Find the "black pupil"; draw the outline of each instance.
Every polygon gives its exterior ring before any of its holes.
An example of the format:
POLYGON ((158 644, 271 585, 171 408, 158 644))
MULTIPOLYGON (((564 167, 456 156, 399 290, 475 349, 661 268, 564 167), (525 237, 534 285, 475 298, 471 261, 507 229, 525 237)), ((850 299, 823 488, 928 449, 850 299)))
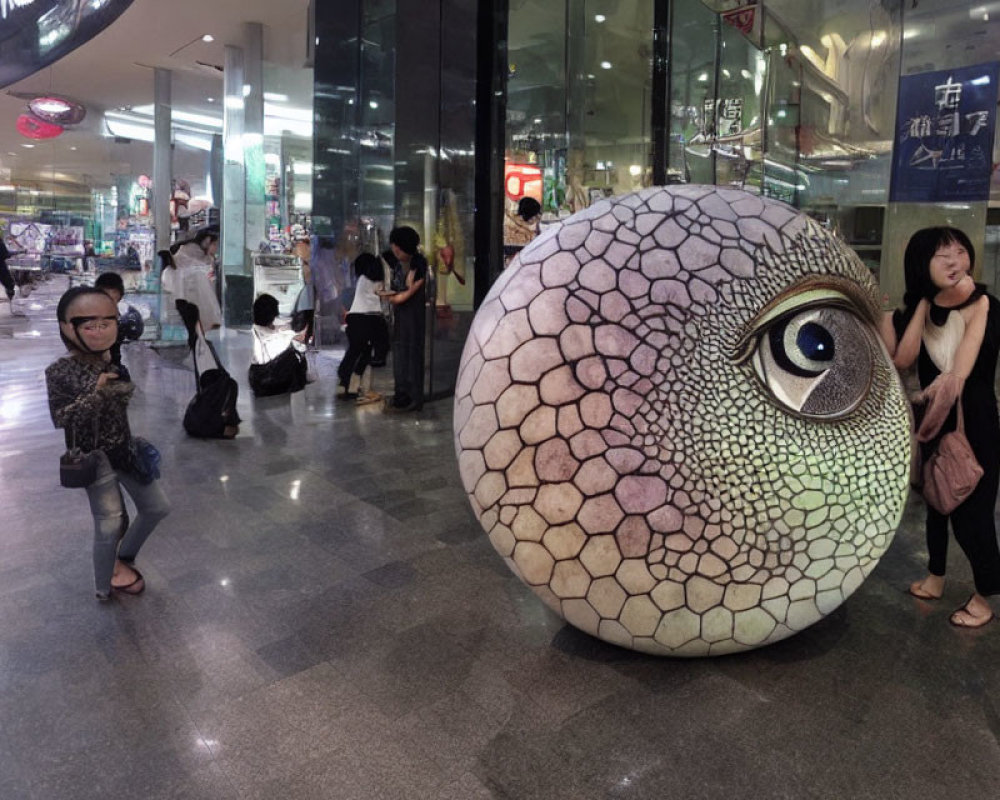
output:
POLYGON ((799 329, 796 339, 796 345, 804 356, 813 361, 827 362, 833 360, 835 352, 834 340, 829 331, 822 326, 814 322, 808 322, 799 329))

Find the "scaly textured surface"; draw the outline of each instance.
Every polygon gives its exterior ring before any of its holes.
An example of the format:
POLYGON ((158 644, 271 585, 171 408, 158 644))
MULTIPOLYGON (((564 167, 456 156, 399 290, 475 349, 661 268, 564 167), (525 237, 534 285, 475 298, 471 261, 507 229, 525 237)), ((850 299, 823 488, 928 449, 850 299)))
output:
POLYGON ((455 441, 463 483, 479 521, 512 570, 567 622, 608 642, 655 654, 692 656, 722 654, 775 642, 815 622, 839 606, 870 573, 892 539, 906 500, 909 457, 908 413, 899 381, 874 331, 879 291, 865 266, 838 240, 793 208, 737 190, 685 186, 653 189, 600 202, 536 239, 501 276, 477 314, 463 354, 455 400, 455 441))

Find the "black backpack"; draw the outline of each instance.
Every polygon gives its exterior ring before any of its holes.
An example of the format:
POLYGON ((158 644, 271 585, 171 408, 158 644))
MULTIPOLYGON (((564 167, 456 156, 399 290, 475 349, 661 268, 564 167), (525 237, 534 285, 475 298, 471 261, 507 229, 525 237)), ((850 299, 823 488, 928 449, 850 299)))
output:
POLYGON ((238 394, 238 384, 223 367, 211 342, 205 340, 215 362, 215 368, 207 370, 203 373, 199 372, 196 355, 194 361, 196 381, 196 393, 189 403, 183 418, 183 425, 188 435, 199 438, 226 438, 224 431, 227 426, 234 427, 239 425, 240 419, 236 409, 238 394))

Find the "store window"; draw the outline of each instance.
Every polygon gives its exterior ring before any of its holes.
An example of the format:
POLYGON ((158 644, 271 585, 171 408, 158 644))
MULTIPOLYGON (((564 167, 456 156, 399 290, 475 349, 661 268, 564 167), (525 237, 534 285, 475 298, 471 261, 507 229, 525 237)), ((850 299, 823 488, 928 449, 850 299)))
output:
POLYGON ((506 145, 505 152, 505 255, 510 258, 545 225, 565 217, 600 199, 651 184, 652 35, 653 0, 569 0, 559 3, 530 0, 511 10, 509 24, 506 145), (537 202, 541 210, 537 217, 525 218, 525 197, 537 202))
POLYGON ((741 187, 794 205, 841 234, 877 275, 881 264, 883 228, 888 193, 901 37, 901 9, 891 4, 873 5, 865 0, 847 0, 834 4, 820 0, 775 0, 741 5, 754 14, 716 14, 741 4, 716 0, 675 0, 672 13, 669 177, 674 180, 741 187))

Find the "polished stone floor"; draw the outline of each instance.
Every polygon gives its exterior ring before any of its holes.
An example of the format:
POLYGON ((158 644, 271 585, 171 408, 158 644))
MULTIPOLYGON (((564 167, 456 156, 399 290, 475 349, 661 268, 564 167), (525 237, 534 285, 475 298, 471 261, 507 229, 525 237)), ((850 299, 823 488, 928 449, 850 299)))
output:
MULTIPOLYGON (((194 379, 174 351, 159 355, 144 345, 127 348, 138 391, 132 407, 133 429, 161 446, 165 484, 175 509, 138 558, 149 587, 143 596, 99 605, 92 594, 89 515, 84 493, 58 487, 57 464, 63 441, 48 419, 42 371, 60 352, 52 305, 62 285, 53 280, 28 299, 26 318, 0 319, 0 799, 187 798, 455 799, 724 798, 996 798, 1000 791, 1000 624, 974 633, 952 629, 946 617, 971 591, 968 571, 956 547, 946 597, 936 604, 920 603, 902 591, 921 570, 923 544, 917 500, 889 552, 870 579, 832 616, 790 640, 753 652, 710 660, 663 660, 624 651, 580 634, 549 612, 507 569, 477 527, 457 479, 447 400, 428 405, 420 416, 387 414, 334 401, 336 350, 323 353, 322 380, 294 396, 256 401, 242 388, 243 434, 233 442, 189 440, 179 425, 194 379)), ((230 330, 220 350, 242 380, 250 337, 230 330)))

